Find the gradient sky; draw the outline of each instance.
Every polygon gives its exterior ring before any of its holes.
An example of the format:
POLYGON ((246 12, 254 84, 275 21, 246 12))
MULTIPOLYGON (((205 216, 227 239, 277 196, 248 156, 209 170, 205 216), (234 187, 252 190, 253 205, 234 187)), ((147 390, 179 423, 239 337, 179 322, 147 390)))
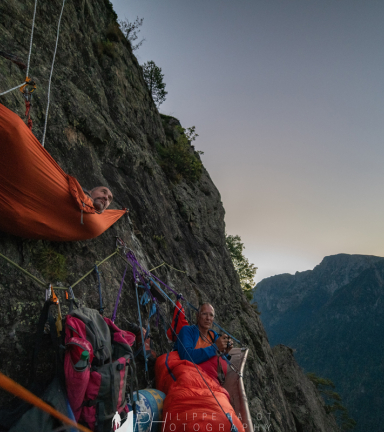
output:
POLYGON ((162 70, 168 93, 166 102, 160 106, 160 112, 177 117, 185 128, 194 125, 199 136, 195 142, 196 149, 204 151, 203 162, 220 192, 225 209, 227 233, 240 235, 245 245, 245 255, 259 268, 256 281, 272 275, 312 269, 324 256, 340 253, 384 255, 384 210, 383 197, 384 175, 383 163, 384 157, 384 1, 366 0, 111 0, 119 17, 133 22, 137 15, 145 19, 139 35, 147 39, 135 53, 140 64, 152 59, 162 70))

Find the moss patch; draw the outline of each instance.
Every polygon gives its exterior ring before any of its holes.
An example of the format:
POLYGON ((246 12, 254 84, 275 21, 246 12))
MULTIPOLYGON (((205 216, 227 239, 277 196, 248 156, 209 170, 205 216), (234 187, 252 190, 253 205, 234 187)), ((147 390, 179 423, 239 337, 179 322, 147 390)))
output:
POLYGON ((38 250, 34 256, 33 260, 36 267, 41 273, 46 281, 50 282, 55 281, 62 281, 66 279, 68 275, 68 271, 67 266, 66 259, 63 255, 48 247, 43 247, 38 250))

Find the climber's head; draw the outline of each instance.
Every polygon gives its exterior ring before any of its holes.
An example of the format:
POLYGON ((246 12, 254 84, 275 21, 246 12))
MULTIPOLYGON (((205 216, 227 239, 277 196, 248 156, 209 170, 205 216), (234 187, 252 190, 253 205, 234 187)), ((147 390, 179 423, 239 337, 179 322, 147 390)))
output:
POLYGON ((214 309, 212 305, 208 303, 204 303, 199 307, 196 317, 197 315, 197 324, 199 328, 200 331, 207 332, 212 326, 215 315, 214 309))
POLYGON ((90 195, 93 200, 93 202, 94 206, 97 211, 102 212, 110 205, 113 199, 113 196, 111 192, 107 187, 103 186, 98 186, 89 191, 90 195))

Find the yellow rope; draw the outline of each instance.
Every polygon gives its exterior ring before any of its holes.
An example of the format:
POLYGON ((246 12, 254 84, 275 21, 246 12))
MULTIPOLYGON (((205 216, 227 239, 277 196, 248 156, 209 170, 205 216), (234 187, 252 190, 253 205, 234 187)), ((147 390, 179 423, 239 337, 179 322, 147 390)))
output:
MULTIPOLYGON (((100 262, 99 262, 94 263, 98 266, 99 266, 108 260, 113 256, 118 253, 118 249, 116 249, 115 252, 110 255, 106 258, 100 262)), ((77 281, 75 283, 71 285, 72 288, 80 282, 87 276, 93 272, 94 270, 94 268, 93 268, 84 275, 77 281)))
MULTIPOLYGON (((1 257, 9 263, 21 271, 29 277, 34 281, 46 289, 49 285, 49 284, 42 281, 20 266, 2 254, 0 252, 0 257, 1 257)), ((102 264, 118 253, 119 249, 116 249, 115 252, 110 255, 103 260, 99 262, 96 262, 96 265, 100 266, 102 264)), ((73 284, 71 286, 72 288, 80 282, 87 276, 93 272, 94 268, 91 269, 91 270, 84 275, 77 281, 73 284)), ((65 287, 62 287, 54 286, 51 288, 56 289, 66 290, 69 288, 65 287)))
MULTIPOLYGON (((50 285, 42 281, 20 266, 2 254, 0 252, 0 256, 9 263, 18 269, 38 284, 46 289, 50 285)), ((117 254, 121 258, 127 263, 127 260, 119 254, 119 248, 117 248, 114 253, 113 253, 101 261, 94 263, 99 266, 117 254)), ((159 268, 164 265, 165 265, 174 270, 185 274, 188 272, 177 269, 165 262, 152 269, 148 271, 151 272, 159 268)), ((95 268, 93 268, 85 274, 78 280, 74 283, 70 285, 72 288, 81 282, 85 278, 93 272, 95 268)), ((52 288, 56 290, 66 290, 69 288, 65 287, 53 286, 52 288)))
POLYGON ((156 267, 148 271, 151 272, 159 268, 164 265, 165 265, 176 271, 183 273, 187 273, 188 272, 177 269, 170 265, 165 262, 163 262, 163 263, 156 267))
POLYGON ((6 260, 6 261, 12 265, 17 268, 28 276, 36 282, 45 288, 47 288, 48 284, 40 280, 36 277, 30 273, 26 270, 21 267, 17 264, 2 254, 0 252, 0 257, 1 257, 6 260))

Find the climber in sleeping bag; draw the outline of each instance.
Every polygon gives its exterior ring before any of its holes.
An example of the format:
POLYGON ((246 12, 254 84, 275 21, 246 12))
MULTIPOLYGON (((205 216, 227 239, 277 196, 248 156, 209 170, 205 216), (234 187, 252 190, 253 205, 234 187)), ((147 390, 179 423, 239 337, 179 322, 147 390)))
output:
POLYGON ((223 385, 228 365, 224 358, 232 348, 232 342, 227 335, 219 335, 211 329, 214 318, 214 311, 213 306, 207 303, 200 306, 197 315, 196 325, 184 325, 178 334, 178 339, 176 343, 176 351, 160 356, 157 360, 155 368, 156 378, 156 387, 166 394, 163 407, 162 432, 210 432, 217 431, 228 432, 232 431, 245 432, 241 421, 237 416, 231 404, 229 394, 223 385))
POLYGON ((226 334, 218 335, 215 331, 211 329, 215 316, 214 309, 208 302, 199 307, 197 314, 197 325, 189 326, 184 326, 180 331, 176 347, 181 360, 185 360, 192 361, 197 364, 213 379, 222 385, 224 382, 227 369, 227 363, 222 357, 217 355, 218 352, 227 354, 232 349, 233 343, 226 334))

